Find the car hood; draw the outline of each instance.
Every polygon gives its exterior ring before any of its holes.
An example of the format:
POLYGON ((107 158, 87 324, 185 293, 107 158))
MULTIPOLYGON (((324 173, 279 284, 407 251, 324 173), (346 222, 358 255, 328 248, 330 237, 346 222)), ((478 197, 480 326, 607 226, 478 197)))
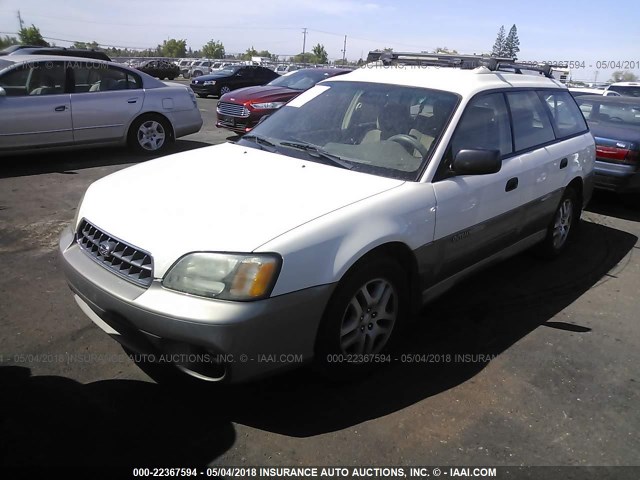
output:
POLYGON ((314 219, 353 203, 401 185, 403 181, 366 174, 228 143, 177 154, 150 161, 119 171, 93 183, 86 192, 77 218, 85 218, 103 231, 152 254, 154 258, 156 277, 161 277, 177 259, 188 252, 202 251, 250 252, 276 237, 314 219))
POLYGON ((243 103, 248 101, 263 100, 278 100, 287 101, 297 96, 303 92, 285 87, 264 85, 265 86, 255 86, 238 89, 224 95, 219 99, 222 101, 237 103, 243 103))

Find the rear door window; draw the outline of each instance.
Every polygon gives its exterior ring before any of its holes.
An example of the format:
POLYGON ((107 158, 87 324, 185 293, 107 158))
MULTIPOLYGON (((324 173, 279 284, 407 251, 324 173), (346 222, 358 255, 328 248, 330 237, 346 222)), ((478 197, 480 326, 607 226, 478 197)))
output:
POLYGON ((520 151, 532 148, 555 140, 555 135, 547 112, 542 102, 535 91, 521 91, 517 92, 511 92, 506 94, 512 119, 515 151, 520 151))
POLYGON ((557 138, 562 138, 587 131, 587 126, 582 114, 571 94, 567 92, 540 92, 540 96, 549 108, 553 120, 553 124, 557 138))

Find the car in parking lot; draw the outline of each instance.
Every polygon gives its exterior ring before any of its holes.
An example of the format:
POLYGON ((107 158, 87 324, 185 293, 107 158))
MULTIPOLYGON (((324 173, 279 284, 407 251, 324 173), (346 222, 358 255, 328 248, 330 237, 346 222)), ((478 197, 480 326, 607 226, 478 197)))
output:
POLYGON ((277 73, 265 67, 249 65, 231 65, 207 75, 203 75, 193 79, 190 84, 192 90, 201 98, 205 98, 211 95, 219 97, 233 90, 240 88, 258 85, 263 85, 278 77, 277 73))
POLYGON ((164 79, 173 80, 180 75, 180 67, 171 62, 164 60, 150 60, 141 63, 135 68, 153 77, 159 78, 160 80, 164 79))
POLYGON ((100 60, 111 61, 111 58, 105 53, 99 50, 55 47, 19 46, 22 48, 10 49, 5 50, 0 55, 54 55, 72 57, 90 58, 100 60))
POLYGON ((585 95, 597 95, 604 96, 602 95, 608 96, 606 95, 613 96, 619 96, 619 94, 612 91, 608 92, 604 89, 595 88, 577 87, 570 87, 569 90, 573 97, 577 97, 585 95))
POLYGON ((286 103, 317 83, 333 76, 349 73, 351 69, 329 68, 295 70, 289 74, 278 77, 265 85, 239 89, 221 96, 217 106, 217 127, 224 128, 240 133, 246 133, 256 126, 263 117, 271 114, 286 103))
POLYGON ((640 193, 640 98, 624 96, 610 97, 593 96, 589 95, 576 99, 588 123, 596 143, 595 184, 597 188, 615 191, 619 193, 640 193))
POLYGON ((116 63, 71 57, 12 55, 0 58, 0 155, 56 148, 126 144, 140 153, 158 153, 167 148, 174 139, 199 131, 203 123, 194 94, 187 86, 166 84, 134 69, 116 63))
POLYGON ((619 82, 611 84, 606 88, 607 92, 615 92, 620 95, 625 96, 640 97, 640 82, 619 82))
POLYGON ((487 67, 474 57, 440 60, 413 66, 398 53, 402 66, 372 64, 346 75, 333 77, 300 94, 238 141, 182 153, 138 165, 98 180, 88 188, 71 225, 62 233, 59 246, 66 278, 80 308, 99 326, 131 351, 165 353, 181 371, 204 380, 241 382, 301 364, 280 360, 288 355, 312 362, 330 374, 353 376, 388 358, 388 349, 417 308, 483 267, 535 246, 546 257, 558 257, 569 247, 584 204, 591 198, 595 145, 584 118, 566 87, 551 78, 515 73, 494 62, 487 67), (167 196, 156 204, 138 201, 141 177, 167 196))

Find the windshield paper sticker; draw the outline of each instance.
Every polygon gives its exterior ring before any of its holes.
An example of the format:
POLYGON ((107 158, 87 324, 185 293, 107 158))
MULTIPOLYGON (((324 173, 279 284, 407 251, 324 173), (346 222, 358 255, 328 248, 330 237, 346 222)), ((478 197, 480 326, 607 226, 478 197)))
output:
POLYGON ((316 85, 316 86, 308 90, 292 100, 285 105, 288 106, 297 108, 305 104, 313 99, 330 88, 329 86, 316 85))

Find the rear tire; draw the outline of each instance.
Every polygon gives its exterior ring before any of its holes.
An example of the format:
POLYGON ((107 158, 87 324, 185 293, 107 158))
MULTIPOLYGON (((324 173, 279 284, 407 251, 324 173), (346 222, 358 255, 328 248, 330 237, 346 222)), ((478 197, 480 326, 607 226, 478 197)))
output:
POLYGON ((386 352, 391 349, 409 312, 409 287, 406 273, 393 259, 380 257, 368 260, 351 271, 341 280, 325 310, 316 339, 314 362, 316 367, 323 373, 336 380, 352 379, 366 373, 382 361, 386 352))
POLYGON ((131 124, 128 134, 128 145, 135 153, 146 155, 160 154, 164 153, 173 141, 173 131, 170 124, 165 118, 155 114, 146 114, 140 116, 131 124))
POLYGON ((582 208, 579 204, 578 196, 575 190, 568 186, 561 199, 547 230, 547 234, 543 242, 539 245, 538 252, 544 258, 552 259, 561 255, 566 249, 573 239, 579 223, 582 208))

